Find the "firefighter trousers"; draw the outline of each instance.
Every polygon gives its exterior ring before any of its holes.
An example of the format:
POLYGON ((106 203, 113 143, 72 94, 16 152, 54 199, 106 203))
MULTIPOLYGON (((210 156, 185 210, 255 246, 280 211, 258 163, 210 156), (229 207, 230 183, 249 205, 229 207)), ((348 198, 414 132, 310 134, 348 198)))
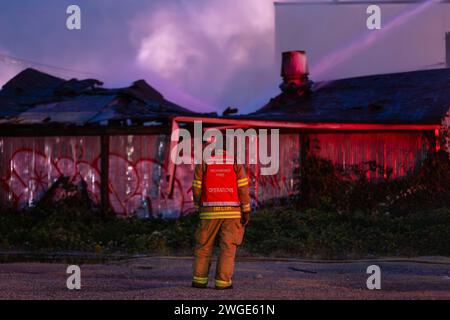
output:
POLYGON ((215 287, 229 287, 232 283, 232 278, 234 267, 235 256, 237 248, 242 242, 244 234, 244 227, 238 217, 233 219, 204 219, 200 221, 195 234, 196 243, 195 252, 195 257, 193 269, 193 282, 197 284, 206 285, 208 282, 208 277, 215 238, 219 233, 219 248, 220 248, 215 277, 215 287))

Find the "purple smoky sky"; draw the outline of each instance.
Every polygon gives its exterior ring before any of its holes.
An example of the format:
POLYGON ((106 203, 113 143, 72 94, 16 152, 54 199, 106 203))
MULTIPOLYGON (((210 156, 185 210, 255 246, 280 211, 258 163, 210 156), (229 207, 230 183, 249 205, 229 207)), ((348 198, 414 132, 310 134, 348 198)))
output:
POLYGON ((247 112, 260 106, 278 91, 279 72, 274 55, 274 9, 272 0, 132 0, 122 1, 100 0, 79 0, 75 1, 57 0, 48 1, 34 0, 0 2, 0 86, 25 67, 27 63, 15 58, 42 64, 41 70, 65 78, 97 78, 110 87, 126 86, 138 79, 144 79, 170 100, 196 111, 221 111, 228 106, 238 107, 241 112, 247 112), (71 4, 77 4, 81 9, 81 30, 67 30, 66 25, 66 8, 71 4))
MULTIPOLYGON (((419 10, 397 4, 384 7, 385 30, 375 34, 369 34, 365 26, 366 12, 349 6, 309 6, 275 5, 272 0, 49 0, 0 1, 0 86, 24 68, 30 66, 64 78, 95 78, 104 82, 107 87, 129 86, 135 80, 144 79, 170 100, 183 106, 199 112, 221 111, 229 106, 238 107, 241 113, 247 113, 260 107, 279 92, 280 74, 280 62, 279 51, 307 49, 312 80, 325 80, 381 72, 394 72, 444 66, 444 31, 450 31, 450 7, 427 5, 438 0, 428 0, 422 6, 428 10, 419 10), (76 3, 81 9, 81 30, 66 29, 67 7, 76 3)), ((276 2, 293 2, 290 0, 282 0, 276 2)))

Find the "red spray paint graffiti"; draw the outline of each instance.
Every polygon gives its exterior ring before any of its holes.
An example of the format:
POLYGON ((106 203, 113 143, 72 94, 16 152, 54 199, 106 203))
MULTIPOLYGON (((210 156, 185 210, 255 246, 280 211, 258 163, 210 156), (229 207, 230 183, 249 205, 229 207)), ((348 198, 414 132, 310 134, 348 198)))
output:
MULTIPOLYGON (((85 181, 92 200, 98 203, 100 199, 100 137, 74 137, 0 137, 0 206, 21 209, 39 200, 57 178, 63 175, 74 181, 81 178, 85 181)), ((176 169, 173 198, 165 194, 168 174, 166 164, 169 142, 169 137, 156 135, 140 136, 123 135, 110 137, 109 172, 109 198, 112 208, 118 215, 127 216, 143 210, 148 210, 150 214, 176 218, 193 210, 191 190, 193 165, 179 165, 176 169)), ((369 170, 370 178, 384 178, 387 168, 391 168, 393 178, 404 175, 424 159, 428 148, 427 141, 421 133, 413 134, 386 133, 370 134, 338 133, 340 134, 309 134, 313 152, 346 168, 374 163, 375 171, 369 170)), ((300 135, 296 133, 280 135, 280 166, 278 174, 273 176, 261 176, 257 165, 249 165, 249 173, 253 203, 257 205, 274 199, 285 198, 294 193, 294 169, 298 164, 300 153, 300 135)))
MULTIPOLYGON (((2 163, 9 166, 2 166, 1 175, 2 204, 15 209, 21 209, 38 201, 56 180, 62 175, 70 178, 72 182, 83 179, 86 183, 90 198, 97 204, 100 199, 100 174, 99 170, 100 158, 98 146, 90 149, 90 156, 85 156, 86 146, 73 143, 71 148, 65 148, 69 150, 76 150, 70 157, 67 152, 56 151, 57 144, 55 139, 48 139, 39 143, 29 143, 35 147, 14 147, 14 138, 8 146, 9 150, 2 152, 2 163)), ((179 179, 175 179, 175 191, 176 196, 171 199, 164 193, 165 189, 160 187, 162 179, 152 180, 147 179, 149 174, 152 170, 160 172, 163 178, 166 174, 166 168, 162 163, 152 158, 140 158, 135 161, 130 161, 120 154, 110 153, 109 158, 110 163, 109 184, 109 191, 110 203, 114 211, 120 215, 128 215, 139 209, 143 203, 149 204, 150 214, 167 216, 167 212, 170 216, 183 214, 193 207, 192 203, 186 199, 190 191, 190 183, 188 188, 183 187, 179 179), (127 182, 123 183, 121 176, 116 173, 124 170, 127 182)), ((58 145, 61 141, 68 143, 62 138, 58 140, 58 145)))

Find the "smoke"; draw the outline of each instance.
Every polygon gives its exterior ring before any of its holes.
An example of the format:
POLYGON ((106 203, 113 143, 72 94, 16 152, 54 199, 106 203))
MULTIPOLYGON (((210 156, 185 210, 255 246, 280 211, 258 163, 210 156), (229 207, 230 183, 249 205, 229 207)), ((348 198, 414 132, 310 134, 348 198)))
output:
MULTIPOLYGON (((162 93, 167 99, 196 111, 220 111, 232 104, 244 112, 258 99, 267 99, 277 91, 278 72, 274 65, 274 13, 272 0, 133 0, 125 1, 95 0, 77 0, 82 16, 81 31, 68 31, 65 26, 66 7, 73 2, 69 0, 23 0, 19 2, 0 2, 0 54, 5 54, 31 61, 43 64, 87 72, 89 76, 70 72, 42 70, 67 79, 74 77, 78 78, 93 77, 103 81, 107 87, 128 86, 133 80, 144 79, 162 93)), ((0 86, 23 68, 0 61, 0 86)))
POLYGON ((5 84, 15 75, 21 70, 20 68, 16 68, 1 66, 0 64, 0 88, 5 84))
POLYGON ((158 74, 172 83, 193 95, 201 98, 217 110, 223 109, 231 104, 240 107, 248 105, 255 96, 266 90, 265 88, 273 85, 273 79, 277 77, 274 71, 274 28, 273 5, 271 0, 216 0, 212 1, 181 1, 161 4, 150 12, 143 13, 132 22, 132 42, 137 46, 136 61, 137 65, 158 74))
POLYGON ((382 29, 376 32, 370 32, 349 44, 329 54, 323 58, 316 64, 311 67, 315 76, 319 78, 324 77, 330 69, 350 58, 390 33, 396 28, 408 22, 415 17, 428 9, 434 4, 438 3, 442 0, 427 0, 418 4, 416 7, 410 8, 397 16, 393 19, 384 25, 382 29))
MULTIPOLYGON (((6 59, 0 54, 0 89, 7 82, 22 69, 20 65, 8 64, 4 63, 6 59)), ((0 53, 8 54, 8 51, 0 46, 0 53)))

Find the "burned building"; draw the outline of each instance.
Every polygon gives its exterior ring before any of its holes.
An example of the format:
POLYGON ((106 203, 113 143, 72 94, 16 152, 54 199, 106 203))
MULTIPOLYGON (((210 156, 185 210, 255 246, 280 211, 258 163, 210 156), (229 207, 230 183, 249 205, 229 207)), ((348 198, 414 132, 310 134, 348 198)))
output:
POLYGON ((280 86, 282 93, 277 96, 255 113, 247 116, 248 119, 265 119, 273 121, 288 121, 296 124, 309 152, 330 160, 344 170, 357 166, 365 172, 368 179, 387 179, 401 177, 416 169, 428 154, 439 148, 439 132, 445 125, 450 105, 450 69, 440 69, 368 76, 314 83, 309 80, 305 52, 285 52, 282 73, 284 80, 280 86))
POLYGON ((284 52, 281 73, 283 80, 280 86, 281 93, 259 109, 253 113, 232 118, 209 118, 175 117, 174 121, 187 122, 198 120, 223 128, 229 127, 252 128, 280 128, 280 169, 278 175, 268 176, 261 176, 258 165, 248 165, 248 171, 251 178, 252 196, 255 204, 263 203, 273 199, 289 197, 298 191, 296 187, 298 170, 302 171, 302 157, 309 154, 331 161, 341 173, 351 179, 361 174, 370 181, 397 179, 415 172, 429 154, 444 146, 441 138, 442 132, 447 130, 449 125, 450 93, 450 69, 439 69, 376 75, 313 83, 309 78, 306 56, 304 51, 284 52))
POLYGON ((194 121, 202 121, 206 128, 276 128, 280 130, 280 167, 277 174, 268 176, 260 175, 260 164, 247 164, 250 181, 253 206, 275 200, 288 198, 297 192, 295 184, 297 168, 301 167, 302 157, 307 151, 331 161, 343 172, 350 174, 356 167, 370 180, 401 178, 417 169, 430 152, 442 147, 439 143, 439 132, 450 123, 447 116, 450 105, 450 69, 441 69, 369 76, 314 83, 309 78, 305 53, 300 51, 285 53, 283 57, 281 93, 256 112, 245 115, 214 116, 196 113, 168 101, 155 89, 140 79, 127 88, 105 89, 98 80, 64 80, 30 69, 25 70, 5 84, 0 92, 0 206, 21 209, 38 202, 60 176, 69 177, 72 182, 85 181, 91 200, 104 206, 109 206, 120 216, 139 215, 143 216, 156 215, 172 218, 192 212, 191 186, 193 170, 193 164, 176 165, 170 160, 171 136, 175 129, 182 127, 191 130, 194 121))
MULTIPOLYGON (((103 89, 100 82, 94 79, 80 80, 65 80, 45 74, 33 69, 26 69, 5 84, 0 93, 0 206, 19 209, 36 204, 61 175, 69 178, 74 183, 85 182, 89 196, 93 202, 111 207, 119 215, 124 216, 141 211, 143 215, 151 214, 172 217, 184 212, 191 199, 181 181, 177 180, 173 198, 166 197, 164 188, 167 146, 169 142, 170 124, 169 118, 174 115, 194 115, 195 113, 168 101, 156 90, 142 80, 136 81, 129 87, 117 89, 103 89)), ((190 187, 190 180, 185 183, 190 187)))

